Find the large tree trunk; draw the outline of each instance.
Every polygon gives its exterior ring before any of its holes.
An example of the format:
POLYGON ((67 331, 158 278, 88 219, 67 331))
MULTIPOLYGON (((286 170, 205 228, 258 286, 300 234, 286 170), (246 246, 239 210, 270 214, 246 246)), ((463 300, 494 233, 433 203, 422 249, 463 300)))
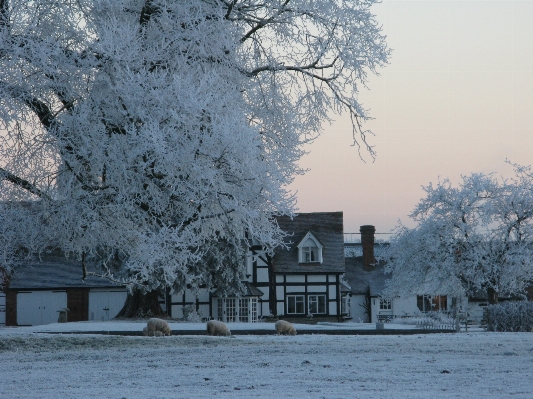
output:
POLYGON ((168 317, 168 315, 164 312, 159 303, 159 292, 155 291, 152 291, 145 293, 138 289, 133 289, 133 291, 128 293, 126 301, 122 309, 115 318, 138 318, 161 317, 168 317))
POLYGON ((498 304, 498 292, 492 288, 487 288, 488 302, 493 305, 496 304, 498 304))

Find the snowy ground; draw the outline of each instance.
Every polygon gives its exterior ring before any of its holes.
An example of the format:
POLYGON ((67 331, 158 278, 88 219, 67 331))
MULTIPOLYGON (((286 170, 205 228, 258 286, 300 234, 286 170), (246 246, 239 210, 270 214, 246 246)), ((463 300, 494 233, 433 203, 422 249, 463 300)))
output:
MULTIPOLYGON (((90 322, 60 323, 27 327, 7 328, 0 328, 0 336, 8 334, 17 334, 47 332, 53 333, 90 332, 95 332, 118 331, 129 332, 134 331, 141 332, 146 323, 137 321, 112 321, 108 322, 88 321, 90 322)), ((376 330, 375 324, 369 323, 319 323, 314 325, 306 324, 294 324, 297 330, 311 330, 318 332, 326 330, 376 330)), ((228 323, 227 325, 233 333, 238 334, 240 330, 270 330, 275 333, 274 323, 228 323)), ((169 324, 173 331, 206 331, 206 323, 200 323, 178 322, 169 321, 169 324)), ((414 325, 398 324, 384 324, 385 329, 416 329, 414 325)))
MULTIPOLYGON (((393 398, 533 398, 533 334, 473 332, 454 334, 341 336, 320 334, 289 337, 270 335, 239 335, 234 325, 235 338, 196 336, 149 337, 92 335, 64 335, 40 333, 34 331, 71 329, 76 325, 95 328, 95 323, 69 323, 25 328, 0 328, 1 398, 252 398, 393 398)), ((108 331, 122 330, 114 322, 107 324, 108 331)), ((142 326, 137 323, 126 323, 133 329, 142 326)))

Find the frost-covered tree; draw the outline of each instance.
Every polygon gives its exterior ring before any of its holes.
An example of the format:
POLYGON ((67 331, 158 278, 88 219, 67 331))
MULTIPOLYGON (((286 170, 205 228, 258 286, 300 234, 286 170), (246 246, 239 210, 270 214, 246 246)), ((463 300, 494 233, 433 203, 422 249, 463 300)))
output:
MULTIPOLYGON (((243 273, 238 263, 205 262, 216 248, 229 250, 230 257, 241 257, 245 239, 254 239, 270 250, 280 244, 283 236, 273 216, 292 213, 295 199, 286 187, 300 171, 297 162, 303 153, 302 144, 313 139, 332 113, 346 112, 352 117, 354 140, 372 152, 360 124, 368 117, 357 100, 358 86, 365 84, 366 74, 387 62, 389 51, 370 10, 374 0, 309 1, 305 0, 260 1, 241 0, 0 0, 0 190, 5 211, 27 216, 21 232, 10 218, 2 218, 4 232, 20 231, 15 240, 30 254, 37 254, 49 248, 58 248, 68 255, 99 266, 97 274, 151 291, 170 286, 177 291, 202 284, 235 284, 243 273)), ((15 256, 4 256, 2 267, 11 273, 15 256)), ((1 241, 3 248, 14 245, 12 237, 1 241)))
POLYGON ((496 179, 493 175, 475 174, 464 176, 458 187, 453 187, 449 180, 440 181, 435 187, 431 184, 424 188, 426 195, 409 216, 419 224, 414 228, 408 228, 400 224, 392 238, 386 271, 392 274, 387 290, 387 295, 426 294, 446 294, 460 297, 481 290, 486 292, 490 304, 497 303, 499 294, 521 295, 533 279, 533 181, 517 169, 517 178, 510 180, 496 179))

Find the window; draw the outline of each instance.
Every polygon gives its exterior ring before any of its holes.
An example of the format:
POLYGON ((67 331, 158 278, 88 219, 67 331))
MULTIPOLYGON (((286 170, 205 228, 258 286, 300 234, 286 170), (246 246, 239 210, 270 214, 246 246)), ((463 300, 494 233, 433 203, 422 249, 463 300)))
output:
POLYGON ((249 299, 247 298, 240 298, 239 301, 239 311, 238 320, 241 322, 248 322, 249 312, 248 307, 249 303, 249 299))
POLYGON ((348 295, 343 295, 341 301, 341 314, 344 315, 350 315, 350 296, 348 295))
POLYGON ((389 299, 380 299, 380 310, 392 310, 392 301, 389 299))
POLYGON ((287 314, 305 314, 305 304, 304 299, 306 298, 302 295, 287 295, 287 314))
POLYGON ((236 304, 236 298, 226 298, 226 321, 229 322, 235 322, 236 320, 237 313, 236 304))
POLYGON ((302 263, 318 262, 318 248, 316 247, 302 247, 301 251, 302 253, 302 263))
POLYGON ((218 312, 218 320, 225 322, 233 322, 237 321, 242 322, 258 322, 258 312, 257 307, 258 301, 256 297, 251 297, 239 298, 231 297, 229 298, 218 298, 217 308, 218 312))
POLYGON ((251 310, 250 312, 251 320, 249 320, 253 323, 258 321, 258 317, 257 304, 258 301, 256 297, 252 297, 251 299, 250 297, 250 302, 251 310))
POLYGON ((447 296, 438 296, 422 295, 418 295, 417 298, 417 305, 420 311, 424 312, 437 311, 447 311, 447 296))
POLYGON ((224 312, 224 300, 221 298, 219 298, 217 302, 218 302, 217 306, 217 310, 218 320, 223 321, 224 321, 225 317, 224 312))
POLYGON ((319 241, 315 238, 311 232, 308 232, 298 245, 299 263, 322 263, 322 246, 319 241))
POLYGON ((326 296, 324 295, 309 295, 308 297, 309 313, 314 314, 325 314, 326 312, 326 296))

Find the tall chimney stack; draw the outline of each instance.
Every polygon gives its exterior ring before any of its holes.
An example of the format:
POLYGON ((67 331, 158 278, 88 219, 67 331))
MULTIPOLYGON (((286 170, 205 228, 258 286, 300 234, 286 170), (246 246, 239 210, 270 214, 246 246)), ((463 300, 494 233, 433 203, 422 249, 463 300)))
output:
POLYGON ((366 271, 370 271, 374 270, 374 265, 376 262, 374 254, 374 243, 375 227, 371 225, 364 225, 360 227, 361 239, 363 254, 363 269, 366 271))

